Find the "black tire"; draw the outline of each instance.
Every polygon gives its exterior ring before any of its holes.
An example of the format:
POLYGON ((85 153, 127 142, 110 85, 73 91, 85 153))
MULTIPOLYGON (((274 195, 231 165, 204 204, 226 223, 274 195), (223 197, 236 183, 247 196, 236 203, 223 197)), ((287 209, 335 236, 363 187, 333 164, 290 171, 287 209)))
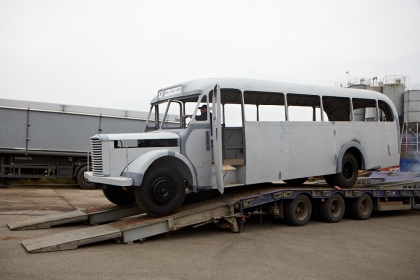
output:
POLYGON ((129 190, 127 191, 122 188, 123 187, 117 186, 108 186, 102 190, 106 198, 111 202, 117 205, 121 206, 134 204, 135 202, 134 192, 129 190))
POLYGON ((304 177, 306 178, 300 178, 287 180, 283 180, 286 184, 293 185, 300 185, 306 182, 308 178, 309 177, 304 177))
POLYGON ((364 220, 368 219, 371 215, 372 214, 373 206, 372 198, 367 194, 363 194, 362 196, 356 199, 349 200, 350 204, 350 214, 352 218, 360 220, 364 220))
POLYGON ((84 174, 87 170, 87 166, 83 166, 85 167, 81 167, 77 173, 76 178, 76 180, 79 186, 83 189, 94 189, 96 188, 96 184, 91 182, 88 180, 84 178, 84 174))
POLYGON ((169 215, 177 211, 183 202, 185 195, 185 184, 181 175, 174 169, 167 166, 155 168, 147 172, 141 186, 135 188, 135 195, 137 203, 141 210, 142 210, 150 216, 159 217, 169 215))
POLYGON ((324 202, 320 204, 320 216, 322 220, 328 222, 333 223, 338 222, 343 218, 345 211, 345 202, 343 198, 340 194, 336 193, 337 194, 334 194, 330 197, 324 202))
POLYGON ((287 200, 284 204, 284 218, 288 224, 298 226, 302 226, 306 224, 310 220, 312 212, 312 208, 310 199, 305 195, 300 194, 295 199, 291 200, 287 200))
POLYGON ((334 180, 340 188, 350 188, 356 183, 358 175, 358 166, 357 161, 353 154, 349 153, 345 153, 343 157, 342 162, 342 171, 339 173, 335 175, 334 180))
POLYGON ((326 182, 330 187, 334 187, 338 185, 335 180, 336 175, 335 174, 333 175, 325 175, 324 178, 326 182))

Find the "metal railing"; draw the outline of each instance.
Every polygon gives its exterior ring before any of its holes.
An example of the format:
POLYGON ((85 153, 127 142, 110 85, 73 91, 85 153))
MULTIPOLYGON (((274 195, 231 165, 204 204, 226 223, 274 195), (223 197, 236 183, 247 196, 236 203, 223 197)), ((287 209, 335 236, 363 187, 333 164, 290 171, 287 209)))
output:
POLYGON ((407 123, 407 122, 402 124, 401 131, 401 149, 402 155, 405 154, 412 152, 419 152, 420 143, 419 126, 419 122, 413 122, 407 123))

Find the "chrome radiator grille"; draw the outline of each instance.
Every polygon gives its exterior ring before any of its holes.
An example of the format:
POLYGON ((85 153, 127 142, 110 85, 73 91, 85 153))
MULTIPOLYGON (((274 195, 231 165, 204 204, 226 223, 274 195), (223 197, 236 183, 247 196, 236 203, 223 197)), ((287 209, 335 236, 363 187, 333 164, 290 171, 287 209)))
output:
POLYGON ((93 175, 98 176, 103 176, 103 171, 102 150, 102 142, 100 138, 96 137, 91 137, 91 153, 92 169, 93 175))

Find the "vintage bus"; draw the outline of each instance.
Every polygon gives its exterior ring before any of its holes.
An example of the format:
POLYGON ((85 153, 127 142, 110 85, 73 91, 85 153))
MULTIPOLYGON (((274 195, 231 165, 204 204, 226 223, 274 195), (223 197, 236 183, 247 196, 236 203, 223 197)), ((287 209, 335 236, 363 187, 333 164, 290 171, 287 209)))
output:
POLYGON ((310 176, 323 176, 329 185, 348 189, 355 184, 359 169, 372 170, 399 164, 399 124, 397 112, 390 99, 381 93, 365 90, 304 85, 260 80, 232 78, 194 80, 161 89, 151 103, 151 110, 143 133, 117 134, 99 134, 91 137, 92 172, 85 173, 85 178, 96 183, 103 184, 104 194, 111 202, 121 205, 135 203, 150 216, 163 216, 175 212, 183 202, 186 193, 217 189, 222 193, 225 188, 261 183, 282 181, 294 185, 303 184, 310 176), (176 121, 166 119, 168 114, 180 116, 176 121), (185 118, 189 112, 192 118, 185 118))

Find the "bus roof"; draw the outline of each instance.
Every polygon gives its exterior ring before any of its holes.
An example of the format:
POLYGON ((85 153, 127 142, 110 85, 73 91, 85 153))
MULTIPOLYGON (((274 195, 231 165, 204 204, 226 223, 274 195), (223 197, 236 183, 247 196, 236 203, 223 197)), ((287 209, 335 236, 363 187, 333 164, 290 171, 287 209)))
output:
POLYGON ((378 92, 369 90, 348 88, 320 86, 290 83, 242 78, 207 78, 188 81, 164 88, 158 91, 158 95, 152 99, 151 104, 176 97, 188 96, 205 92, 212 90, 216 84, 219 84, 221 88, 237 89, 243 91, 255 91, 279 93, 286 93, 305 94, 325 96, 337 96, 357 98, 366 98, 386 100, 391 103, 389 98, 378 92))

